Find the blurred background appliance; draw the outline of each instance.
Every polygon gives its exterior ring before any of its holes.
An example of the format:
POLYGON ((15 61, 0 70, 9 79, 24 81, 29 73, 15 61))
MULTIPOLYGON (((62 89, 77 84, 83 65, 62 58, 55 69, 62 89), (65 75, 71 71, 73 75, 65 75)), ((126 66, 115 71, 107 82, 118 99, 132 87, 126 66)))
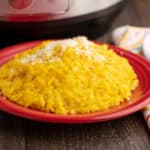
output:
POLYGON ((79 35, 85 35, 93 39, 101 35, 107 31, 111 24, 113 20, 120 11, 124 4, 125 0, 0 0, 0 32, 1 36, 0 41, 3 43, 7 42, 13 43, 21 41, 30 40, 42 39, 49 38, 58 38, 69 37, 79 35))

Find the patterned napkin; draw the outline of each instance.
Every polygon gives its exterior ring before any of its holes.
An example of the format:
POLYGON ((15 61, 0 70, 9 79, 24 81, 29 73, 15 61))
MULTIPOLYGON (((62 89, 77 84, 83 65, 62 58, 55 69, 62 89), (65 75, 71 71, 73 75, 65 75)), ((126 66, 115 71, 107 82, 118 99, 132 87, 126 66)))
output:
MULTIPOLYGON (((150 48, 148 47, 150 44, 150 28, 139 27, 129 26, 131 25, 127 25, 115 29, 112 33, 112 38, 115 44, 119 47, 124 48, 132 52, 143 55, 148 59, 150 60, 150 48)), ((149 128, 150 130, 150 104, 143 109, 143 114, 149 128)))

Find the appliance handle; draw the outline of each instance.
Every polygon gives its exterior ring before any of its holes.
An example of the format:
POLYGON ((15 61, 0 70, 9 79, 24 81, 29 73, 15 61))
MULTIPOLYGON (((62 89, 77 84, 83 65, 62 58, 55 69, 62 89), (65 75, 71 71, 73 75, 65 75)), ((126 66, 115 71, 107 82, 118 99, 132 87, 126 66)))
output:
POLYGON ((65 13, 69 11, 71 7, 71 0, 66 0, 68 1, 67 8, 64 10, 59 11, 51 13, 48 14, 53 15, 61 14, 65 13))

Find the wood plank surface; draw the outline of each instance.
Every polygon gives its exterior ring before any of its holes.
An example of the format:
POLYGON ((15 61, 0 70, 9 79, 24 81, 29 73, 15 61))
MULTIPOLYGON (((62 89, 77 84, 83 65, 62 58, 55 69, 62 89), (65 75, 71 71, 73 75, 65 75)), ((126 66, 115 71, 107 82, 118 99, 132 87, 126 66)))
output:
MULTIPOLYGON (((3 112, 0 112, 0 150, 111 150, 150 150, 150 133, 145 123, 141 111, 128 116, 116 120, 100 123, 86 124, 74 125, 54 124, 42 123, 24 119, 7 114, 3 112)), ((150 0, 128 0, 123 10, 115 20, 107 33, 98 39, 104 42, 111 42, 111 33, 113 29, 119 26, 128 24, 132 25, 149 26, 150 28, 150 15, 149 11, 150 7, 150 0)))

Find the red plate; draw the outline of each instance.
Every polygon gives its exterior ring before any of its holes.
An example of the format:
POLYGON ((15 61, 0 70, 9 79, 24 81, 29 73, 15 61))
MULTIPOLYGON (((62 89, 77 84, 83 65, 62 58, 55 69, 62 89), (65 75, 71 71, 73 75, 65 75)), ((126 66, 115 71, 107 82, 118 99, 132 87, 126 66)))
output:
MULTIPOLYGON (((115 52, 124 57, 128 59, 130 63, 133 67, 140 81, 140 85, 139 86, 132 94, 132 100, 129 102, 125 102, 120 105, 120 106, 112 108, 106 111, 102 111, 94 113, 88 114, 66 115, 62 115, 50 113, 40 112, 40 111, 28 109, 11 102, 1 96, 0 97, 0 109, 4 111, 15 115, 34 120, 47 122, 64 123, 85 123, 98 122, 110 120, 128 115, 137 111, 141 109, 150 103, 150 63, 140 56, 131 53, 122 49, 118 48, 114 46, 110 46, 115 52)), ((0 65, 2 65, 5 63, 17 53, 19 53, 25 50, 33 47, 38 45, 42 42, 40 41, 33 41, 35 42, 31 42, 15 45, 16 46, 11 46, 0 51, 0 65)))

